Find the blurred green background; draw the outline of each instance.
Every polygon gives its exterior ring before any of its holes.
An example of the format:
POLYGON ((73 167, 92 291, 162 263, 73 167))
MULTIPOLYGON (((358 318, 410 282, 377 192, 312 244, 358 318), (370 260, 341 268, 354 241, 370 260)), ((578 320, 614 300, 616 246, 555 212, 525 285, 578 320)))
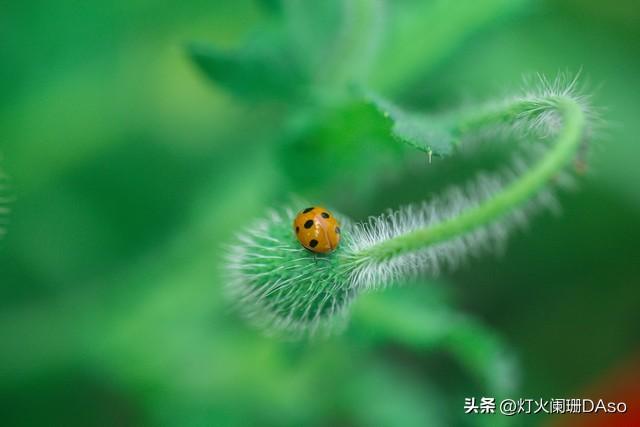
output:
MULTIPOLYGON (((350 29, 353 38, 378 43, 378 55, 334 66, 318 56, 305 64, 315 77, 314 95, 293 100, 258 62, 214 82, 190 58, 186 46, 194 40, 227 52, 239 51, 253 36, 268 50, 279 42, 266 36, 288 27, 302 51, 316 49, 330 57, 351 59, 353 52, 324 52, 349 11, 368 10, 362 1, 299 4, 300 17, 284 17, 278 1, 147 1, 4 2, 0 6, 0 116, 2 168, 11 176, 13 202, 8 234, 0 243, 0 418, 2 425, 446 426, 497 425, 506 419, 463 415, 463 397, 491 395, 495 390, 513 390, 514 397, 578 397, 640 356, 640 119, 640 6, 635 0, 525 0, 369 2, 383 8, 379 20, 363 15, 385 31, 368 33, 365 26, 350 29), (335 207, 359 221, 390 207, 422 199, 488 165, 502 161, 499 148, 426 163, 425 157, 384 141, 368 145, 369 117, 355 107, 332 108, 335 89, 367 68, 369 84, 400 104, 426 112, 507 94, 528 74, 579 70, 608 125, 599 133, 588 173, 577 192, 561 195, 563 214, 534 217, 528 231, 512 235, 505 256, 472 259, 454 274, 363 297, 354 308, 354 318, 342 335, 310 342, 281 342, 255 331, 234 313, 222 295, 224 244, 251 220, 294 195, 335 207), (299 167, 318 162, 322 175, 304 178, 299 167), (494 362, 503 360, 501 348, 514 363, 512 371, 494 362), (426 330, 417 338, 395 328, 426 330)), ((559 417, 519 416, 515 425, 537 425, 564 421, 559 417)))

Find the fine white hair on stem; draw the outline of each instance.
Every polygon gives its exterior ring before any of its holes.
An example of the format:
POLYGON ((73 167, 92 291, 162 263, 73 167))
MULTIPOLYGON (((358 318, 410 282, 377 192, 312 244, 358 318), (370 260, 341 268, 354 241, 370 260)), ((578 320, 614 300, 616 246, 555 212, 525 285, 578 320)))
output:
POLYGON ((538 91, 479 107, 477 112, 460 121, 462 128, 451 131, 476 135, 488 128, 497 133, 514 135, 522 142, 507 165, 494 172, 481 171, 465 185, 453 185, 429 200, 392 210, 357 224, 345 216, 335 213, 342 223, 341 245, 330 255, 311 254, 298 243, 291 228, 297 208, 272 212, 246 229, 229 249, 227 263, 228 293, 243 313, 256 324, 269 332, 291 337, 327 334, 344 323, 349 306, 360 292, 385 287, 422 273, 434 275, 457 268, 470 256, 503 252, 508 237, 513 230, 527 227, 532 216, 542 210, 559 212, 556 190, 573 187, 575 170, 571 161, 581 143, 586 147, 592 113, 585 98, 576 93, 576 79, 561 78, 552 83, 542 78, 538 91), (567 126, 560 112, 562 106, 570 108, 577 120, 576 131, 563 138, 565 149, 551 158, 554 147, 548 143, 567 126), (447 236, 424 244, 423 231, 434 230, 447 228, 447 236), (470 212, 483 212, 480 221, 463 223, 457 220, 470 212), (504 194, 510 194, 508 209, 490 206, 504 194), (540 175, 526 175, 541 164, 545 165, 543 179, 537 180, 540 175), (525 196, 513 198, 513 188, 525 196), (526 187, 516 184, 532 182, 531 176, 537 181, 526 187), (547 157, 554 159, 549 168, 544 161, 547 157))
POLYGON ((514 127, 524 126, 524 131, 532 132, 542 136, 547 137, 558 132, 562 124, 560 117, 549 101, 554 98, 563 97, 570 98, 580 105, 581 110, 589 118, 589 126, 586 130, 586 137, 590 137, 589 133, 594 129, 594 125, 597 121, 597 115, 591 106, 590 97, 585 90, 581 88, 581 70, 574 74, 567 72, 559 73, 555 79, 550 80, 547 76, 537 73, 533 76, 525 76, 523 86, 525 90, 524 94, 516 98, 523 100, 531 100, 530 108, 521 112, 520 115, 523 120, 514 121, 514 127))
MULTIPOLYGON (((585 130, 585 139, 593 139, 593 133, 600 131, 603 125, 599 112, 592 107, 590 94, 583 86, 581 79, 581 70, 576 73, 561 72, 553 79, 538 73, 524 76, 519 89, 513 92, 517 94, 508 94, 494 101, 482 104, 481 108, 494 109, 511 104, 522 102, 528 103, 528 107, 520 112, 515 120, 481 128, 470 134, 463 136, 462 150, 467 146, 474 146, 469 142, 489 142, 493 143, 497 140, 517 138, 527 140, 534 138, 541 139, 546 139, 558 132, 563 123, 551 100, 558 97, 567 97, 579 104, 582 111, 587 116, 589 125, 585 130)), ((479 109, 478 104, 471 104, 454 113, 455 115, 464 114, 469 111, 479 109)))
MULTIPOLYGON (((372 256, 358 256, 353 258, 350 285, 360 289, 369 289, 389 286, 402 279, 426 272, 431 275, 438 275, 444 270, 454 270, 464 263, 468 256, 476 257, 489 253, 500 254, 504 252, 508 236, 516 229, 528 229, 530 219, 537 213, 545 209, 557 214, 560 210, 554 186, 549 186, 520 206, 492 222, 456 237, 425 248, 384 259, 378 259, 372 256)), ((519 177, 528 167, 529 160, 521 155, 514 158, 510 167, 495 173, 479 172, 476 177, 463 186, 453 186, 428 201, 392 210, 354 226, 351 231, 347 252, 359 254, 380 243, 416 230, 434 227, 442 222, 456 218, 462 213, 481 205, 499 193, 508 185, 519 177)), ((559 173, 558 185, 568 188, 567 182, 574 182, 570 172, 559 173)), ((534 153, 540 150, 530 150, 534 153)))

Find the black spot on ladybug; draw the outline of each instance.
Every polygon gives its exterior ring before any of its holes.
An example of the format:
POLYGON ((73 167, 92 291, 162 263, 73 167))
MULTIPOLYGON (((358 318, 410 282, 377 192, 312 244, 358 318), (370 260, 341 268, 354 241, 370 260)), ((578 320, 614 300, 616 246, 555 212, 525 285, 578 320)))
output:
POLYGON ((312 220, 307 220, 304 224, 304 228, 308 229, 312 227, 314 223, 314 221, 312 220))
POLYGON ((311 241, 310 239, 309 246, 312 246, 310 247, 314 248, 318 245, 318 241, 316 239, 312 239, 311 241))
POLYGON ((335 230, 336 234, 340 234, 341 230, 340 232, 340 227, 336 227, 335 230))
POLYGON ((297 234, 299 231, 299 226, 298 227, 297 225, 295 230, 297 234))
POLYGON ((330 217, 330 215, 326 212, 322 212, 321 215, 324 219, 325 217, 325 219, 330 217))
POLYGON ((313 210, 315 208, 313 207, 309 207, 305 209, 304 209, 302 213, 306 214, 307 213, 313 210))

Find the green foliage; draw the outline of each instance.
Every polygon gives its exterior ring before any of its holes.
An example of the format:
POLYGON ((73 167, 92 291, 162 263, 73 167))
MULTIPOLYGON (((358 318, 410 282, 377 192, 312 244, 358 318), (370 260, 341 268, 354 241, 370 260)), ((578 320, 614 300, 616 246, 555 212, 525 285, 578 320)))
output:
POLYGON ((407 112, 390 102, 376 95, 370 95, 371 101, 378 107, 379 111, 385 118, 389 118, 393 124, 392 131, 394 136, 400 140, 421 151, 426 152, 429 156, 433 155, 441 157, 451 154, 454 148, 455 138, 453 131, 453 124, 451 120, 445 117, 433 117, 432 115, 413 113, 407 112))
MULTIPOLYGON (((464 397, 509 393, 513 397, 575 396, 634 352, 637 341, 639 293, 636 285, 640 213, 638 153, 638 7, 598 2, 501 0, 296 1, 292 0, 166 2, 159 8, 149 1, 12 3, 3 8, 0 115, 2 168, 11 179, 11 216, 0 244, 0 414, 4 425, 246 425, 465 426, 518 422, 528 426, 548 422, 541 417, 475 417, 462 414, 464 397), (262 336, 238 317, 224 297, 227 242, 291 193, 342 211, 342 218, 361 221, 388 208, 438 196, 450 182, 459 187, 478 171, 506 164, 505 155, 526 144, 543 145, 528 165, 546 158, 553 137, 527 128, 527 138, 486 129, 472 134, 489 142, 474 149, 459 134, 478 122, 476 99, 499 99, 529 71, 555 76, 559 69, 580 70, 592 83, 604 83, 592 103, 605 106, 612 123, 605 152, 593 142, 580 151, 590 162, 579 192, 562 198, 563 215, 532 217, 528 233, 510 235, 509 248, 498 260, 472 252, 447 279, 413 278, 383 292, 362 292, 351 301, 352 320, 342 323, 343 333, 318 341, 289 342, 262 336), (396 108, 395 118, 385 118, 379 100, 396 108), (453 146, 450 156, 436 157, 453 146)), ((509 113, 490 122, 513 123, 509 113)), ((314 260, 306 258, 298 263, 308 269, 314 260)))
MULTIPOLYGON (((458 364, 466 370, 467 374, 480 384, 485 393, 501 398, 513 395, 518 389, 518 367, 514 356, 506 345, 495 333, 473 319, 451 308, 446 293, 442 288, 434 285, 413 291, 408 288, 413 285, 420 288, 421 284, 403 283, 400 288, 387 291, 389 295, 385 299, 373 294, 363 296, 354 306, 354 329, 365 328, 371 332, 371 340, 379 344, 389 343, 402 346, 421 354, 429 351, 442 350, 449 352, 458 364)), ((463 420, 453 411, 447 415, 443 414, 438 422, 451 425, 463 424, 463 420)), ((512 421, 503 418, 502 420, 484 420, 488 426, 509 425, 512 421)))
POLYGON ((286 175, 295 191, 316 195, 333 188, 344 188, 342 193, 346 198, 350 194, 375 194, 377 176, 383 170, 387 175, 396 172, 401 168, 402 159, 406 156, 401 147, 390 138, 390 123, 386 120, 381 120, 378 111, 371 105, 357 98, 347 102, 337 104, 304 108, 294 114, 288 123, 286 133, 279 143, 276 153, 279 166, 286 175))
POLYGON ((190 56, 209 78, 214 80, 238 96, 251 100, 266 100, 294 98, 299 95, 305 82, 305 76, 303 70, 296 64, 295 60, 285 48, 280 40, 279 35, 265 31, 255 35, 242 49, 232 52, 226 51, 202 44, 192 44, 188 49, 190 56))

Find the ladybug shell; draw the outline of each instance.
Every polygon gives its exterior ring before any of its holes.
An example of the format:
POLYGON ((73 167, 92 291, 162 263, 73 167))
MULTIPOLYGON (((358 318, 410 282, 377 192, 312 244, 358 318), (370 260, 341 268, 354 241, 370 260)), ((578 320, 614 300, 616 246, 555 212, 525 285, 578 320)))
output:
POLYGON ((299 242, 307 249, 316 253, 328 253, 336 249, 340 240, 340 224, 333 215, 326 209, 322 207, 309 207, 300 212, 294 220, 293 225, 295 235, 299 242))

